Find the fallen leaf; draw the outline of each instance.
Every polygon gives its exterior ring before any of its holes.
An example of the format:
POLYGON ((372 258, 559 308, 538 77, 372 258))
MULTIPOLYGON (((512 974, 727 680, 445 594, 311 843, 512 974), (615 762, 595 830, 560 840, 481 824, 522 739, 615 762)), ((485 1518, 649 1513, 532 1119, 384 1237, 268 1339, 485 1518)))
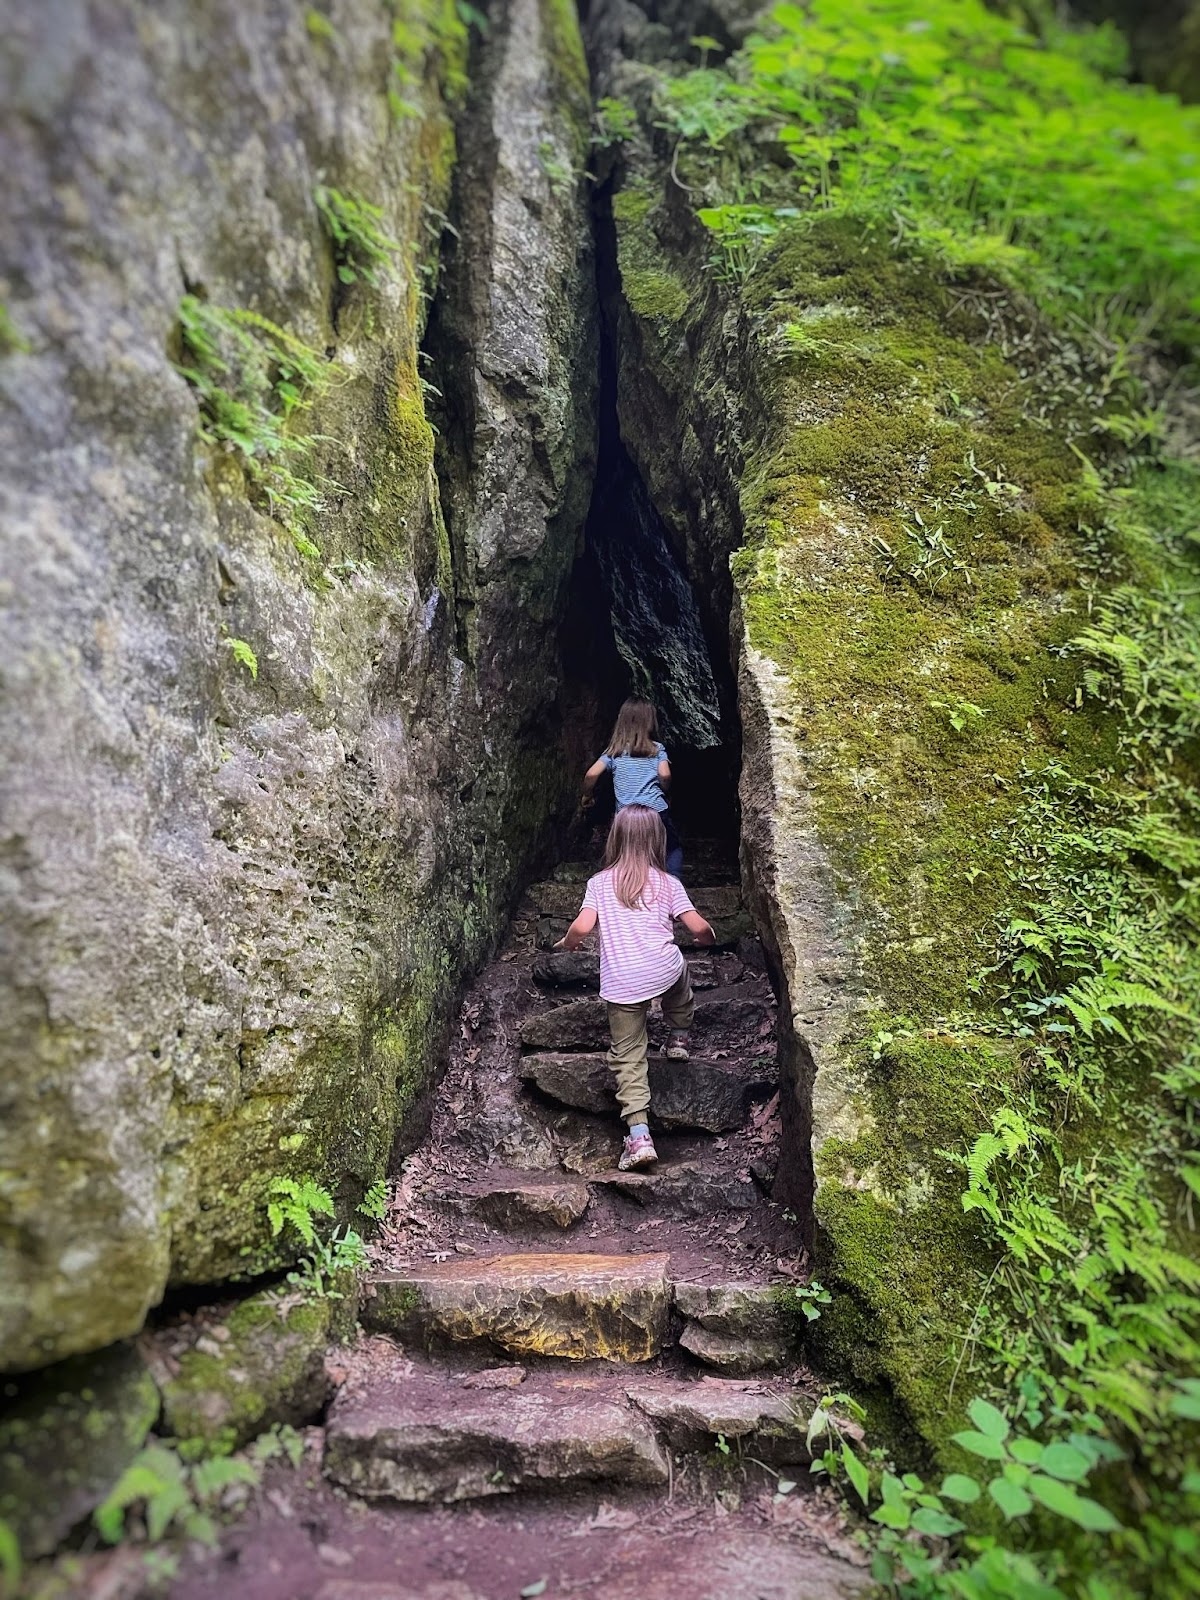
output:
POLYGON ((521 1600, 533 1600, 544 1593, 547 1587, 548 1579, 544 1577, 536 1582, 528 1585, 520 1591, 521 1600))

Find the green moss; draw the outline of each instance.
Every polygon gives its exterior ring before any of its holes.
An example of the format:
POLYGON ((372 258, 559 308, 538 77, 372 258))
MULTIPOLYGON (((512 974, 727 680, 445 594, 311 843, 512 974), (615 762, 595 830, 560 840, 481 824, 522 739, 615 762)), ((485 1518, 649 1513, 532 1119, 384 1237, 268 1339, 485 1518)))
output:
POLYGON ((578 14, 574 0, 538 0, 546 51, 551 70, 561 87, 564 99, 579 129, 581 141, 578 156, 583 158, 591 107, 590 79, 580 32, 578 14))
POLYGON ((1025 420, 1027 384, 991 347, 945 332, 946 290, 921 256, 904 259, 870 231, 839 219, 787 235, 750 290, 751 300, 820 342, 820 370, 786 344, 771 379, 774 416, 806 418, 769 439, 747 473, 743 503, 749 539, 733 566, 751 642, 786 671, 803 725, 822 832, 866 912, 868 979, 897 1011, 920 1019, 954 1008, 989 945, 994 920, 1009 891, 1005 844, 1022 766, 1040 752, 1083 764, 1103 754, 1112 729, 1074 703, 1079 670, 1059 653, 1080 622, 1074 556, 1059 530, 1074 518, 1069 493, 1080 480, 1080 461, 1061 439, 1025 420), (943 414, 947 382, 956 394, 956 417, 943 414), (831 315, 831 303, 854 307, 854 315, 831 315))
POLYGON ((623 275, 622 284, 627 302, 636 314, 646 318, 678 321, 686 314, 689 303, 688 289, 681 279, 666 269, 640 269, 632 268, 623 275))
POLYGON ((163 1386, 163 1403, 167 1424, 176 1437, 189 1443, 189 1453, 229 1453, 277 1422, 301 1423, 312 1419, 323 1398, 322 1356, 330 1337, 334 1301, 325 1299, 290 1305, 282 1317, 274 1294, 254 1296, 235 1307, 223 1324, 227 1335, 219 1356, 193 1348, 180 1356, 178 1373, 163 1386))
POLYGON ((645 185, 633 180, 613 195, 612 209, 617 238, 618 264, 625 301, 636 315, 652 323, 678 323, 686 318, 695 298, 688 284, 668 257, 657 236, 658 201, 645 185))

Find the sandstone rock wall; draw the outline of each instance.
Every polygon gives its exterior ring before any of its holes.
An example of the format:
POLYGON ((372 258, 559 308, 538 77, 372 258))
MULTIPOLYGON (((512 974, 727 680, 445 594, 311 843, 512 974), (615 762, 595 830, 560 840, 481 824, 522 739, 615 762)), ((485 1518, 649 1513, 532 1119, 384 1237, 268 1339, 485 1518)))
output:
MULTIPOLYGON (((349 1207, 380 1172, 427 1079, 448 992, 490 941, 540 825, 561 801, 554 747, 555 615, 582 522, 592 451, 592 295, 582 163, 586 132, 585 74, 572 12, 555 0, 507 0, 472 45, 454 7, 439 0, 337 0, 309 10, 274 0, 69 0, 13 18, 0 45, 5 111, 3 294, 9 318, 0 369, 3 483, 0 915, 0 1347, 5 1368, 28 1368, 133 1332, 169 1283, 206 1283, 271 1262, 263 1205, 273 1175, 313 1173, 349 1207), (325 370, 283 429, 308 451, 282 458, 318 502, 295 516, 270 493, 282 482, 214 426, 211 389, 205 419, 179 312, 188 294, 275 354, 268 406, 285 413, 287 339, 299 339, 325 370), (462 357, 447 386, 474 396, 463 439, 472 454, 443 499, 424 402, 440 373, 419 355, 453 194, 456 115, 488 146, 487 173, 467 173, 463 220, 488 232, 457 314, 462 357), (336 248, 314 199, 318 186, 379 207, 380 262, 336 248)), ((245 400, 228 365, 206 373, 228 399, 245 400)))

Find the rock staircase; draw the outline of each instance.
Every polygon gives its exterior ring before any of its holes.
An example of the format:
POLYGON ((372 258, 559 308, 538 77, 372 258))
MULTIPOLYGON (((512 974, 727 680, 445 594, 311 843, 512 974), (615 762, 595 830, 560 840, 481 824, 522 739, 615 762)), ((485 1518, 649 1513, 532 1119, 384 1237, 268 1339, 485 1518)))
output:
MULTIPOLYGON (((326 1359, 334 1391, 302 1491, 293 1477, 218 1573, 184 1588, 179 1600, 517 1600, 518 1596, 679 1600, 835 1600, 865 1587, 837 1498, 810 1479, 806 1428, 823 1388, 803 1364, 795 1286, 805 1272, 794 1221, 769 1200, 779 1133, 773 998, 730 865, 714 850, 701 857, 706 882, 689 892, 719 933, 717 947, 689 957, 698 1002, 689 1063, 651 1056, 652 1116, 660 1160, 653 1170, 621 1174, 615 1165, 622 1135, 604 1051, 608 1035, 592 949, 569 954, 551 949, 581 901, 588 865, 569 865, 527 893, 499 955, 467 995, 424 1145, 405 1161, 359 1310, 358 1341, 326 1359)), ((662 1018, 651 1018, 651 1045, 662 1044, 662 1018)))
POLYGON ((815 1558, 800 1509, 809 1500, 807 1425, 819 1391, 799 1357, 794 1284, 802 1271, 793 1226, 767 1198, 778 1134, 773 999, 736 882, 719 860, 709 866, 713 881, 689 892, 717 931, 717 947, 690 957, 697 1002, 691 1061, 679 1064, 652 1053, 652 1117, 661 1160, 651 1171, 621 1173, 614 1166, 620 1143, 596 953, 552 950, 580 903, 589 867, 571 864, 529 890, 499 958, 470 993, 426 1145, 408 1161, 361 1312, 365 1353, 350 1353, 325 1427, 324 1472, 338 1488, 375 1505, 481 1503, 538 1491, 541 1508, 575 1494, 619 1496, 720 1507, 731 1486, 792 1514, 759 1534, 774 1540, 776 1576, 756 1587, 692 1588, 695 1595, 798 1597, 847 1593, 859 1585, 856 1567, 815 1558))

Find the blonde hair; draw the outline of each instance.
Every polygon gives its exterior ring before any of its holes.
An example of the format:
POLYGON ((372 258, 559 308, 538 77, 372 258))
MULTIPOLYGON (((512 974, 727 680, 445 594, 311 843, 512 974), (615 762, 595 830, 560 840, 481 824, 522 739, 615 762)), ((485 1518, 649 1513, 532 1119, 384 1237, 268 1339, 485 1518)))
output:
POLYGON ((630 909, 647 909, 657 898, 658 883, 654 884, 655 892, 647 898, 646 893, 654 872, 665 877, 666 831, 658 811, 635 803, 617 811, 608 836, 604 859, 604 869, 612 869, 614 890, 620 903, 630 909))
POLYGON ((629 697, 621 705, 605 755, 612 757, 627 755, 642 757, 657 755, 658 747, 658 728, 655 708, 651 702, 639 697, 629 697))

